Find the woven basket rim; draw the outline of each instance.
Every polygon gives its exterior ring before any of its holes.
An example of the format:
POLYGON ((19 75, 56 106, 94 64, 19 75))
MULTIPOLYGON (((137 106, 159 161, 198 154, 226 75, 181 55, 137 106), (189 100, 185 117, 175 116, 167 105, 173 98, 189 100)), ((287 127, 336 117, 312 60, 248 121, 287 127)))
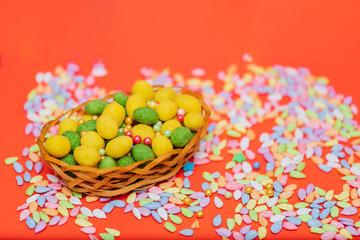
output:
MULTIPOLYGON (((174 175, 184 166, 188 159, 194 155, 198 148, 200 142, 206 134, 211 112, 200 93, 197 93, 183 87, 174 86, 173 88, 179 88, 180 92, 194 96, 199 100, 202 108, 201 112, 204 117, 204 123, 187 145, 183 148, 177 148, 156 158, 133 163, 127 166, 118 166, 109 168, 101 169, 95 167, 91 167, 78 165, 70 165, 50 155, 46 150, 44 146, 46 135, 50 128, 59 123, 61 118, 67 115, 70 117, 76 113, 84 114, 83 108, 90 100, 79 105, 45 124, 37 141, 40 149, 41 159, 58 175, 62 178, 67 187, 73 190, 85 193, 89 195, 104 196, 114 196, 127 193, 131 191, 145 189, 152 186, 158 182, 168 179, 174 175), (121 181, 117 182, 118 176, 125 178, 128 177, 129 182, 134 181, 127 186, 121 181), (138 166, 146 162, 151 162, 142 168, 138 168, 138 166), (119 184, 123 184, 121 188, 109 189, 113 186, 119 186, 119 184), (75 177, 69 176, 67 172, 73 173, 75 177), (164 177, 160 174, 164 172, 164 177), (175 164, 173 161, 177 161, 175 164)), ((115 93, 111 93, 100 99, 105 101, 113 97, 115 93)), ((156 85, 152 87, 159 89, 163 86, 156 85)))

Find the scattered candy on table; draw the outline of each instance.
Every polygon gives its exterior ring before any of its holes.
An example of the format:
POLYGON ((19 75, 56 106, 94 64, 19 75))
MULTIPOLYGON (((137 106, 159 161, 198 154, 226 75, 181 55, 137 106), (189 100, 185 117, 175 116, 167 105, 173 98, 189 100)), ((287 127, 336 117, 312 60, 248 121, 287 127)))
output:
MULTIPOLYGON (((359 215, 360 164, 356 161, 360 156, 360 133, 358 123, 353 119, 359 110, 352 102, 352 98, 336 93, 326 77, 314 77, 307 68, 294 68, 277 65, 267 68, 250 64, 247 71, 240 76, 234 65, 218 73, 218 79, 222 84, 222 89, 215 89, 213 80, 206 80, 204 69, 193 69, 193 76, 187 79, 180 74, 171 75, 167 69, 159 72, 151 69, 141 69, 145 81, 138 81, 134 86, 131 97, 118 91, 112 103, 95 100, 85 108, 87 114, 78 119, 64 118, 60 125, 52 128, 48 137, 55 143, 47 145, 47 151, 71 165, 84 161, 84 165, 97 165, 101 168, 116 166, 126 166, 136 161, 153 158, 169 151, 174 147, 186 145, 192 135, 203 124, 199 114, 201 110, 196 98, 186 94, 178 95, 173 86, 184 86, 191 90, 202 93, 206 102, 213 109, 206 137, 200 144, 199 150, 177 175, 146 190, 128 194, 126 201, 110 198, 86 196, 70 190, 56 175, 42 174, 43 166, 39 156, 39 148, 35 144, 22 150, 22 158, 12 157, 5 159, 5 164, 13 166, 16 184, 24 190, 26 197, 23 204, 17 208, 20 220, 32 231, 39 233, 46 230, 47 226, 63 225, 71 218, 76 218, 75 223, 89 239, 99 239, 94 235, 98 229, 90 222, 92 218, 106 219, 107 215, 119 208, 139 219, 149 217, 169 231, 184 236, 196 236, 202 217, 207 215, 206 207, 211 203, 219 209, 228 204, 227 199, 235 199, 234 218, 227 218, 220 212, 213 217, 214 233, 224 238, 245 239, 265 238, 269 232, 276 234, 283 230, 296 231, 299 225, 304 225, 321 239, 348 239, 360 235, 360 222, 353 219, 359 215), (302 171, 310 161, 317 165, 322 172, 338 171, 344 183, 342 192, 320 188, 309 183, 305 189, 288 183, 288 179, 308 178, 302 171), (204 182, 198 184, 190 181, 196 165, 210 164, 214 161, 224 161, 224 169, 211 173, 203 172, 204 182), (251 128, 267 119, 274 119, 275 124, 268 132, 256 133, 251 128), (103 209, 89 209, 84 205, 96 201, 104 202, 103 209), (127 146, 124 151, 110 145, 116 145, 115 140, 127 146), (259 139, 261 146, 252 151, 252 141, 259 139), (185 218, 191 218, 195 221, 189 226, 181 222, 185 218), (154 91, 151 85, 164 85, 162 89, 154 91), (203 191, 195 191, 190 188, 200 185, 203 191), (234 157, 228 160, 223 157, 226 152, 234 157), (289 203, 289 199, 296 200, 295 204, 289 203), (134 126, 133 118, 140 123, 134 126), (105 145, 105 140, 115 138, 105 145), (102 127, 102 123, 113 128, 102 127), (132 157, 126 154, 131 151, 132 157)), ((25 128, 25 134, 38 137, 43 125, 65 111, 91 99, 98 99, 106 95, 107 91, 95 85, 95 78, 108 73, 101 63, 95 64, 89 76, 78 75, 79 67, 71 62, 66 68, 57 67, 53 73, 37 73, 36 78, 37 86, 29 94, 24 106, 29 122, 25 128)), ((115 226, 111 226, 98 236, 103 239, 113 239, 121 235, 115 226)))

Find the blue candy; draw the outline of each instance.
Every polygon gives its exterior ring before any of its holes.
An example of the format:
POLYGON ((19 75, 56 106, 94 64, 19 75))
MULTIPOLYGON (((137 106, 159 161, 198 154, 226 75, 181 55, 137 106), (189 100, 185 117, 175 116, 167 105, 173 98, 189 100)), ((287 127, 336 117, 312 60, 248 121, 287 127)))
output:
POLYGON ((161 198, 160 198, 159 202, 162 206, 168 203, 168 198, 164 197, 163 197, 161 198))
POLYGON ((162 223, 162 220, 158 213, 155 211, 151 211, 151 214, 152 216, 157 222, 162 223))
POLYGON ((271 227, 271 229, 270 229, 273 234, 275 234, 279 233, 282 229, 282 221, 278 221, 280 222, 275 222, 271 227))
POLYGON ((213 226, 215 227, 219 227, 221 225, 222 221, 222 219, 221 214, 219 214, 215 216, 213 220, 213 226))
POLYGON ((260 163, 257 161, 253 163, 253 168, 256 170, 260 168, 260 163))
POLYGON ((288 222, 289 222, 294 224, 298 226, 299 225, 301 225, 302 221, 301 219, 297 217, 290 216, 285 218, 288 222))
POLYGON ((322 227, 323 225, 319 220, 315 219, 310 219, 307 221, 307 225, 310 227, 322 227))
POLYGON ((242 203, 243 204, 249 203, 248 202, 250 199, 250 195, 246 193, 243 193, 241 197, 242 203))
POLYGON ((192 163, 188 161, 183 168, 184 171, 192 171, 194 168, 195 163, 192 163))
POLYGON ((39 186, 35 188, 35 192, 38 193, 45 193, 52 190, 51 188, 42 186, 39 186))
POLYGON ((167 193, 163 192, 165 193, 160 193, 160 197, 168 198, 174 195, 170 193, 167 193))
POLYGON ((17 185, 19 186, 23 185, 23 181, 24 182, 22 177, 19 175, 16 176, 17 185))
POLYGON ((258 235, 257 231, 255 230, 250 230, 245 236, 245 240, 251 240, 255 239, 258 235))
POLYGON ((183 187, 186 188, 190 188, 191 186, 191 184, 188 178, 185 178, 183 181, 183 187))
POLYGON ((183 174, 185 177, 191 176, 193 173, 193 171, 184 171, 183 174))
POLYGON ((328 201, 324 203, 323 206, 325 208, 329 208, 333 207, 336 203, 336 201, 328 201))
POLYGON ((179 233, 184 236, 193 236, 194 231, 192 230, 194 229, 185 229, 179 232, 179 233))
POLYGON ((313 219, 317 219, 318 218, 320 214, 320 210, 318 208, 314 208, 313 210, 312 208, 311 215, 313 219))
POLYGON ((36 227, 36 223, 34 219, 28 216, 26 219, 26 224, 29 229, 34 229, 36 227))
POLYGON ((218 171, 213 173, 212 172, 212 177, 215 178, 219 178, 220 177, 220 173, 218 171))
POLYGON ((210 189, 210 186, 208 182, 203 182, 201 185, 202 190, 205 191, 208 189, 210 189))
POLYGON ((144 207, 148 209, 152 210, 159 209, 157 208, 161 207, 161 203, 157 202, 149 202, 145 204, 144 203, 144 207))
POLYGON ((311 203, 320 204, 326 202, 326 198, 324 197, 320 197, 316 199, 311 203))
POLYGON ((332 167, 328 165, 324 164, 319 164, 318 167, 323 171, 327 173, 331 171, 332 169, 332 167))
POLYGON ((114 205, 110 202, 106 204, 105 204, 103 208, 102 209, 103 212, 105 213, 109 213, 113 211, 114 207, 114 205))
POLYGON ((327 218, 330 213, 331 208, 325 208, 320 214, 319 218, 322 219, 323 219, 327 218))
POLYGON ((33 167, 33 162, 30 160, 26 161, 25 164, 26 168, 30 171, 32 171, 33 167))
POLYGON ((23 171, 24 170, 22 165, 16 161, 13 163, 13 167, 16 173, 22 173, 23 171))
POLYGON ((343 159, 343 160, 340 161, 341 166, 345 168, 350 169, 350 165, 347 161, 343 159))
POLYGON ((30 182, 31 178, 32 178, 29 172, 26 171, 23 177, 25 182, 30 182))
POLYGON ((315 203, 311 203, 310 206, 311 208, 315 208, 322 209, 324 208, 320 205, 315 203))
POLYGON ((189 207, 188 208, 188 209, 194 212, 202 211, 203 208, 199 206, 191 206, 189 207))
POLYGON ((125 207, 126 203, 122 200, 114 200, 110 202, 113 206, 114 204, 114 207, 118 207, 121 208, 125 207))
POLYGON ((44 195, 40 195, 37 200, 37 202, 39 206, 39 207, 43 207, 45 203, 46 199, 46 198, 44 195))
POLYGON ((283 192, 283 188, 281 184, 279 183, 281 182, 275 181, 273 183, 273 187, 275 191, 280 192, 280 193, 283 192))

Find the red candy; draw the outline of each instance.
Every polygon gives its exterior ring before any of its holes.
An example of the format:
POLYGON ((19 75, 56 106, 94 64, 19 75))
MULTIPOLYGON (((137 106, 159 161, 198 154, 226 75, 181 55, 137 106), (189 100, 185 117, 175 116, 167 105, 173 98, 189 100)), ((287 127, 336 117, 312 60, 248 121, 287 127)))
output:
POLYGON ((132 132, 130 131, 128 131, 124 134, 127 136, 132 137, 132 132))
POLYGON ((141 143, 142 140, 140 136, 137 135, 133 137, 133 142, 134 144, 138 144, 141 143))
POLYGON ((144 139, 144 144, 149 146, 149 144, 150 146, 152 142, 151 138, 147 137, 145 138, 144 139))
POLYGON ((177 115, 177 119, 179 122, 183 122, 184 120, 184 116, 182 115, 177 115))

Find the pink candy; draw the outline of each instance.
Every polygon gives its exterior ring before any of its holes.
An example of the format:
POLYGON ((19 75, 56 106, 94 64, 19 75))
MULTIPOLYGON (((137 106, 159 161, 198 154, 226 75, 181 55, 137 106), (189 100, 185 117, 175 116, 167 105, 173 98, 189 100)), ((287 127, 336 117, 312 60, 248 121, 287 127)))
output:
POLYGON ((297 230, 297 226, 295 224, 288 222, 284 222, 283 224, 283 228, 287 230, 297 230))
POLYGON ((226 184, 225 187, 228 190, 233 190, 233 191, 242 189, 245 186, 239 182, 230 182, 226 184))

